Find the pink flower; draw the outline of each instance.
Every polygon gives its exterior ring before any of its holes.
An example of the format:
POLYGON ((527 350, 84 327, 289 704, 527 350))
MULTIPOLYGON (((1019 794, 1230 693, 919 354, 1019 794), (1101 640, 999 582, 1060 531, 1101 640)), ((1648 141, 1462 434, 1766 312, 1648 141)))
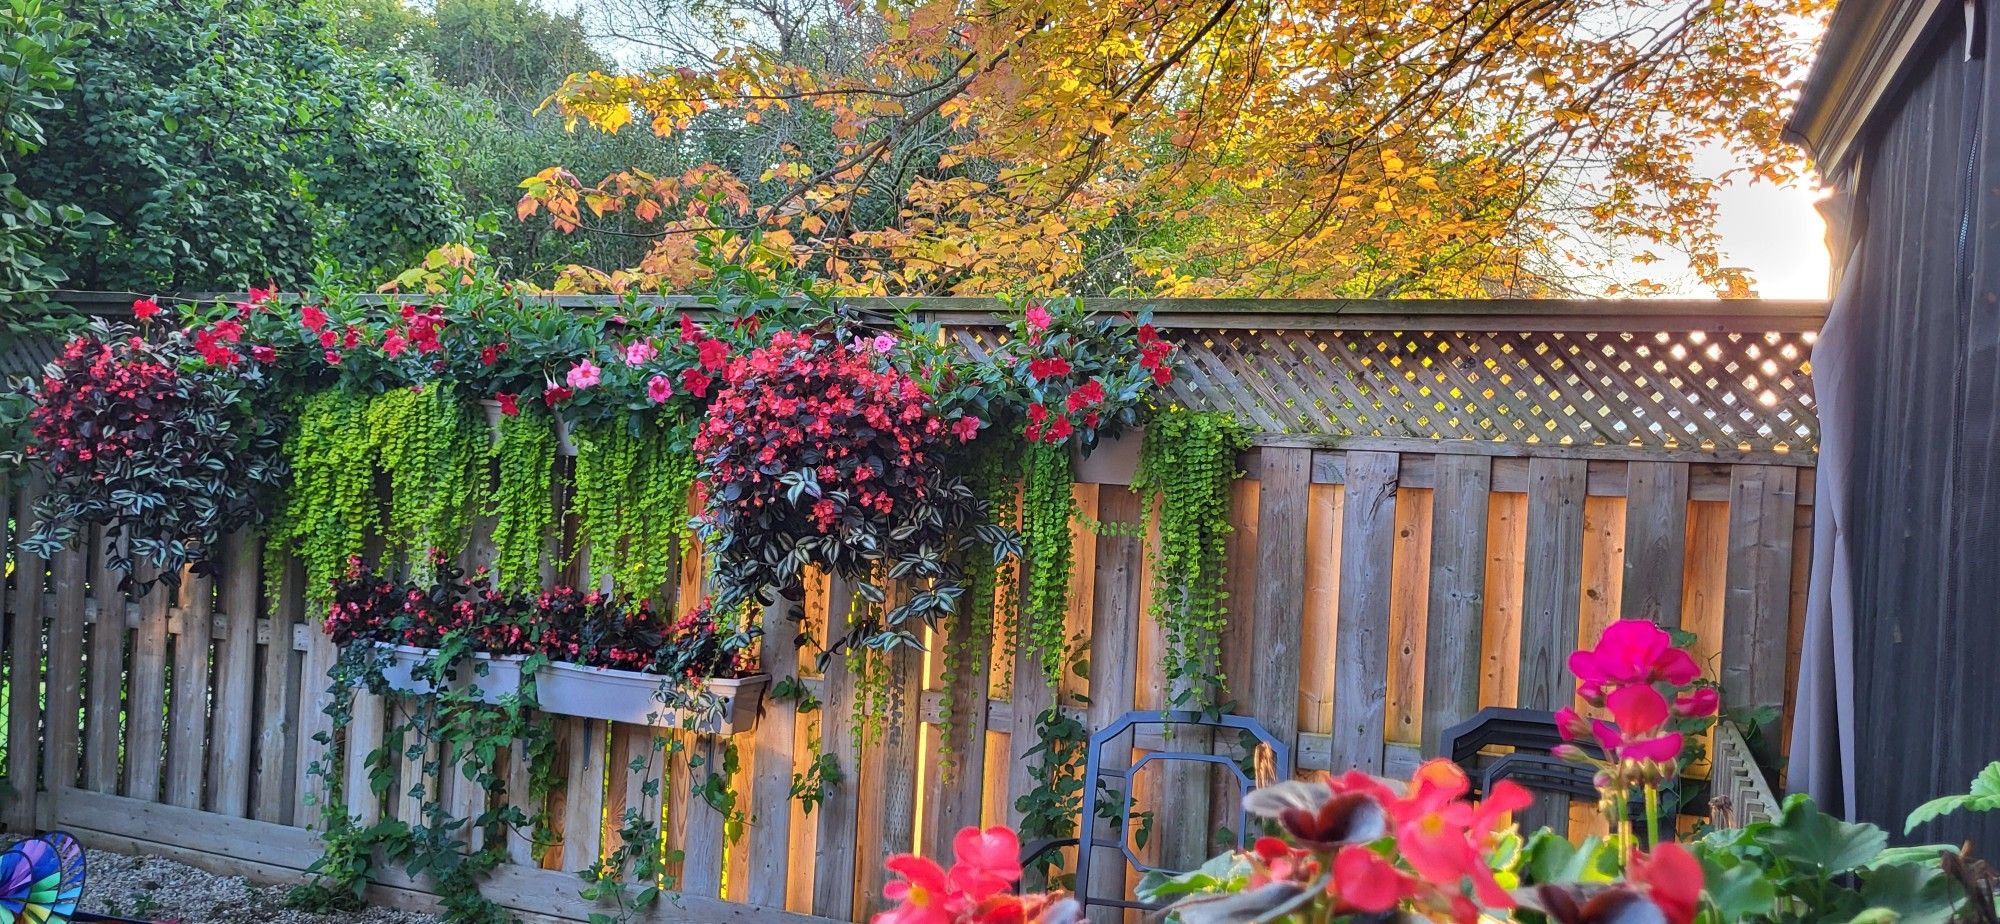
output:
POLYGON ((275 298, 275 283, 267 282, 267 288, 250 287, 248 291, 249 303, 253 305, 260 305, 275 298))
POLYGON ((980 419, 975 416, 968 415, 955 421, 951 425, 951 432, 959 438, 961 442, 969 442, 976 436, 982 423, 980 419))
POLYGON ((329 349, 324 351, 323 355, 324 361, 330 365, 340 365, 342 360, 341 356, 336 350, 329 349))
POLYGON ((875 336, 872 345, 875 352, 883 354, 887 354, 895 348, 897 338, 887 333, 880 333, 875 336))
POLYGON ((954 837, 955 863, 949 873, 949 880, 954 887, 976 901, 1007 889, 1022 876, 1019 862, 1020 844, 1016 833, 1001 825, 982 830, 969 826, 960 830, 954 837))
POLYGON ((727 364, 729 351, 726 343, 715 339, 710 339, 702 342, 698 349, 698 361, 703 368, 712 371, 720 370, 727 364))
POLYGON ((1620 620, 1607 628, 1594 649, 1579 650, 1571 654, 1569 667, 1579 680, 1607 687, 1626 684, 1648 684, 1663 681, 1675 686, 1687 685, 1699 676, 1699 667, 1687 652, 1673 647, 1671 636, 1657 625, 1646 620, 1620 620))
POLYGON ((1041 305, 1033 305, 1026 310, 1025 317, 1028 327, 1032 330, 1040 331, 1048 328, 1052 322, 1051 314, 1041 305))
POLYGON ((1697 913, 1704 884, 1704 872, 1701 864, 1681 844, 1668 841, 1655 845, 1650 855, 1634 850, 1628 865, 1628 878, 1631 883, 1644 887, 1648 897, 1660 908, 1669 924, 1689 924, 1697 913))
POLYGON ((1332 885, 1342 908, 1372 914, 1382 914, 1391 910, 1401 901, 1414 895, 1414 885, 1407 876, 1381 855, 1363 846, 1351 845, 1340 850, 1335 859, 1332 885))
POLYGON ((659 350, 649 341, 640 340, 629 344, 625 351, 625 361, 630 366, 639 366, 659 356, 659 350))
POLYGON ((566 382, 572 389, 582 389, 591 387, 599 383, 601 379, 601 369, 587 359, 583 359, 569 370, 566 376, 566 382))
POLYGON ((1670 710, 1664 697, 1651 686, 1632 685, 1619 688, 1606 696, 1606 707, 1623 733, 1634 736, 1642 736, 1663 726, 1669 717, 1670 710))
POLYGON ((255 345, 250 348, 250 353, 253 359, 260 363, 267 363, 275 362, 277 358, 276 350, 271 347, 264 345, 255 345))
POLYGON ((391 358, 395 358, 401 355, 407 348, 407 342, 403 336, 392 330, 385 335, 382 346, 384 353, 391 358))
POLYGON ((946 907, 950 886, 943 869, 934 861, 914 855, 903 854, 890 857, 884 864, 886 869, 900 877, 885 884, 883 892, 885 898, 897 903, 897 907, 873 917, 873 924, 952 924, 956 915, 946 907))
POLYGON ((144 321, 160 314, 161 308, 154 299, 139 299, 134 301, 132 306, 134 315, 137 320, 144 321))
POLYGON ((1719 696, 1715 688, 1704 686, 1683 691, 1676 696, 1673 707, 1675 713, 1681 716, 1693 718, 1704 718, 1715 714, 1719 707, 1719 696))
POLYGON ((648 398, 657 405, 666 402, 674 393, 671 381, 666 375, 654 375, 648 381, 647 388, 648 398))
POLYGON ((313 331, 320 331, 326 326, 328 319, 324 311, 316 305, 306 305, 301 310, 301 322, 304 327, 313 331))

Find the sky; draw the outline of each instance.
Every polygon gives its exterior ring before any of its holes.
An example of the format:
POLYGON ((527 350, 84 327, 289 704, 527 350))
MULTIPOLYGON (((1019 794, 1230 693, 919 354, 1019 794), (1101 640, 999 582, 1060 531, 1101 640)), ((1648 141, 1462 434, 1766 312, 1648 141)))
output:
POLYGON ((1804 183, 1788 188, 1760 183, 1753 185, 1738 184, 1718 194, 1719 214, 1718 227, 1730 264, 1749 268, 1753 273, 1757 293, 1764 298, 1826 298, 1830 259, 1825 244, 1825 225, 1814 206, 1823 193, 1804 183))

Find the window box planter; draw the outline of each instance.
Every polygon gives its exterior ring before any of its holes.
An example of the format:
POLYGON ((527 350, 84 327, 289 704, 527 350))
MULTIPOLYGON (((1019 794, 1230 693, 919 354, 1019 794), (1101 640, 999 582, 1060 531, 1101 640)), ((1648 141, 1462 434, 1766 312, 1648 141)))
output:
MULTIPOLYGON (((518 692, 522 674, 523 656, 476 653, 457 666, 448 688, 460 692, 471 692, 480 702, 495 703, 518 692)), ((387 652, 388 658, 383 667, 384 680, 392 691, 417 695, 430 695, 436 690, 427 674, 427 667, 437 655, 436 649, 376 642, 377 647, 387 652)))
MULTIPOLYGON (((549 713, 674 729, 683 729, 683 715, 661 702, 658 696, 663 679, 660 675, 555 662, 541 669, 535 675, 537 700, 542 710, 549 713)), ((705 688, 723 701, 718 715, 702 719, 692 729, 702 733, 732 735, 753 729, 769 674, 757 674, 739 678, 705 680, 705 688)))
MULTIPOLYGON (((558 452, 564 456, 575 457, 576 449, 571 439, 571 428, 567 420, 559 415, 555 415, 554 422, 558 452)), ((490 425, 496 432, 503 415, 499 402, 495 399, 483 398, 478 400, 490 425)))

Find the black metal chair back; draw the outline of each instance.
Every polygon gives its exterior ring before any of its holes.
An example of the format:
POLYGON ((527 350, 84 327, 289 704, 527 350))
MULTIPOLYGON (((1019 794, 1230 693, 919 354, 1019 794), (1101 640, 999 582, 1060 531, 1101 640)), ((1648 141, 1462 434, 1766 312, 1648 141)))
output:
MULTIPOLYGON (((1564 742, 1552 711, 1505 707, 1486 707, 1467 720, 1446 730, 1439 738, 1439 755, 1459 765, 1473 782, 1475 796, 1481 796, 1502 780, 1510 780, 1534 792, 1575 798, 1594 799, 1598 796, 1593 768, 1553 756, 1553 749, 1564 742), (1511 752, 1495 757, 1484 757, 1481 752, 1494 747, 1512 748, 1511 752)), ((1662 809, 1670 816, 1679 810, 1678 784, 1661 790, 1662 809)), ((1635 798, 1627 813, 1643 831, 1643 803, 1635 798)), ((1586 751, 1595 753, 1595 746, 1584 745, 1586 751)))
MULTIPOLYGON (((1080 905, 1149 910, 1158 906, 1125 898, 1122 877, 1113 894, 1098 896, 1091 891, 1091 859, 1097 849, 1116 849, 1127 868, 1143 873, 1154 870, 1131 849, 1128 834, 1132 827, 1133 781, 1144 767, 1166 761, 1186 761, 1223 767, 1238 784, 1239 796, 1235 829, 1238 849, 1247 844, 1249 821, 1241 809, 1240 795, 1256 787, 1256 781, 1229 755, 1187 750, 1159 749, 1121 769, 1106 769, 1101 761, 1105 746, 1142 727, 1224 730, 1249 735, 1271 753, 1274 778, 1281 780, 1292 777, 1292 746, 1280 740, 1253 718, 1234 715, 1211 715, 1193 711, 1136 710, 1128 713, 1091 736, 1087 747, 1084 804, 1077 845, 1077 868, 1074 893, 1080 905), (1100 782, 1108 780, 1120 781, 1117 840, 1103 839, 1098 832, 1100 782)), ((1060 844, 1040 847, 1038 853, 1060 844)), ((1183 823, 1177 818, 1168 823, 1183 823)))

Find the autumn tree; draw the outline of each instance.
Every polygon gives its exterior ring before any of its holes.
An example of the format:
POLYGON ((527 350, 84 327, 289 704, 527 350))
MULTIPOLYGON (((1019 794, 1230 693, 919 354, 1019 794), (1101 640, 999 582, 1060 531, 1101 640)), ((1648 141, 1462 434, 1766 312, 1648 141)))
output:
POLYGON ((1724 148, 1747 176, 1786 182, 1801 168, 1778 132, 1828 0, 1165 0, 1107 3, 1066 0, 934 0, 876 6, 883 36, 856 66, 839 73, 789 60, 765 40, 723 43, 710 64, 573 75, 551 102, 570 118, 611 133, 637 126, 671 138, 723 119, 743 124, 806 112, 824 120, 837 143, 820 150, 790 149, 755 172, 723 166, 587 177, 552 168, 530 181, 518 211, 584 233, 619 212, 653 223, 651 253, 637 268, 573 268, 567 286, 668 285, 687 271, 693 238, 723 228, 756 228, 854 291, 921 293, 1073 288, 1115 261, 1128 282, 1162 294, 1471 295, 1552 291, 1603 269, 1607 241, 1629 254, 1676 251, 1718 292, 1742 293, 1748 280, 1720 262, 1713 220, 1719 178, 1694 169, 1698 150, 1724 148), (854 201, 886 189, 899 201, 892 221, 870 228, 849 220, 854 201), (782 192, 752 197, 749 187, 774 182, 782 192))

